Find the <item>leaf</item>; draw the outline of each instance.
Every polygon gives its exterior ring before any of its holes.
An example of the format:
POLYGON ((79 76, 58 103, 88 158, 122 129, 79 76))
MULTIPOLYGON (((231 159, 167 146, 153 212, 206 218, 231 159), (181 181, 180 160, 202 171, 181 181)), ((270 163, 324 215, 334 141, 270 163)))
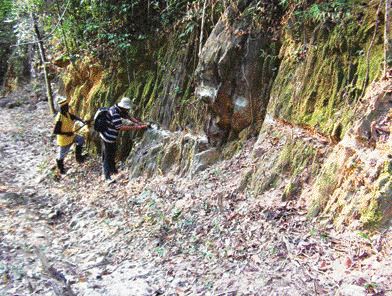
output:
POLYGON ((350 257, 346 257, 344 261, 344 265, 346 268, 347 269, 351 268, 353 264, 353 262, 350 257))
POLYGON ((319 263, 318 268, 319 270, 324 271, 328 269, 327 264, 328 263, 324 260, 321 260, 319 263))

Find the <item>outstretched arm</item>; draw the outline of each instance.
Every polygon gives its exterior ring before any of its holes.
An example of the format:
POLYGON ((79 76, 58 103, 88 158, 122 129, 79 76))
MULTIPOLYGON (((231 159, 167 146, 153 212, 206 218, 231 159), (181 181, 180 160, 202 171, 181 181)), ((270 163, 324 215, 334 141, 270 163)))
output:
POLYGON ((135 117, 133 117, 128 114, 127 114, 125 118, 125 119, 129 120, 134 123, 141 125, 143 124, 143 122, 137 118, 135 117))
POLYGON ((141 124, 137 125, 132 125, 134 126, 128 125, 123 125, 118 129, 122 131, 137 130, 146 129, 148 126, 144 124, 141 124))
POLYGON ((143 124, 143 122, 136 118, 132 117, 131 117, 128 119, 137 124, 143 124))

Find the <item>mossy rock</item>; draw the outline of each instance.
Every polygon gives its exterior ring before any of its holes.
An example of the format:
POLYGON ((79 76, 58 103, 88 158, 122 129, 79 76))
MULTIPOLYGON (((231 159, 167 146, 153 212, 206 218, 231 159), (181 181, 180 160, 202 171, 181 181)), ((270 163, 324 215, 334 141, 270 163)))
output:
POLYGON ((160 163, 160 167, 162 171, 164 174, 168 173, 171 168, 175 165, 178 164, 180 156, 180 150, 179 143, 177 142, 173 142, 175 143, 170 144, 166 147, 161 160, 160 163))
POLYGON ((303 24, 307 31, 312 33, 313 38, 303 43, 303 38, 298 39, 289 29, 283 35, 283 43, 281 53, 282 62, 271 92, 270 112, 276 116, 293 122, 305 124, 315 127, 324 133, 334 135, 337 141, 347 131, 356 115, 353 110, 359 98, 364 92, 368 84, 380 75, 382 66, 383 50, 381 31, 377 33, 374 46, 372 48, 369 60, 369 70, 366 53, 372 40, 375 21, 375 6, 369 9, 364 13, 354 5, 348 14, 343 18, 339 24, 318 24, 314 26, 307 24, 303 24), (298 50, 305 50, 303 60, 293 58, 298 50), (362 23, 355 22, 351 19, 356 15, 361 16, 362 23), (334 126, 336 122, 340 122, 339 134, 334 126))
POLYGON ((379 204, 377 200, 378 199, 376 196, 370 200, 365 206, 362 206, 362 209, 360 213, 361 215, 360 221, 362 222, 365 227, 375 227, 379 225, 382 220, 383 215, 381 211, 380 210, 379 204))
POLYGON ((300 192, 302 188, 302 186, 300 182, 300 178, 296 177, 292 178, 291 178, 289 182, 285 187, 283 191, 282 200, 282 201, 286 201, 294 199, 300 192))

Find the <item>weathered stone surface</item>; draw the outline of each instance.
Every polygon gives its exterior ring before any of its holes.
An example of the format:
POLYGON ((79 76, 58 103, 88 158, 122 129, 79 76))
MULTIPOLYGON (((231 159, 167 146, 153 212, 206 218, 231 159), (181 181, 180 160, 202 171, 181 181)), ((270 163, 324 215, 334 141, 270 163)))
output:
MULTIPOLYGON (((361 120, 356 124, 353 131, 357 140, 362 141, 369 142, 369 140, 378 141, 373 137, 375 139, 372 139, 372 133, 371 128, 372 122, 376 122, 386 116, 389 111, 392 107, 392 95, 389 89, 390 85, 386 84, 381 86, 381 92, 376 90, 373 94, 366 97, 365 100, 370 102, 368 109, 361 120)), ((372 86, 377 88, 377 83, 372 86)))
POLYGON ((192 164, 191 174, 195 174, 205 169, 212 164, 214 164, 220 157, 220 153, 216 148, 212 148, 212 149, 207 150, 197 154, 194 156, 192 164))
POLYGON ((12 102, 12 99, 8 98, 9 99, 0 99, 0 107, 3 108, 5 107, 12 102))
POLYGON ((166 174, 171 171, 183 176, 201 171, 217 161, 219 158, 219 153, 214 149, 207 150, 208 146, 207 139, 180 132, 171 132, 164 130, 155 130, 151 129, 145 133, 141 141, 134 148, 128 158, 128 164, 130 168, 130 177, 137 177, 144 174, 150 176, 157 174, 166 174))
POLYGON ((294 123, 309 125, 326 134, 330 134, 336 142, 352 127, 352 123, 358 118, 358 100, 363 100, 363 94, 370 83, 380 75, 383 62, 382 30, 377 30, 372 54, 368 57, 362 53, 367 52, 372 36, 368 30, 376 21, 376 6, 370 6, 365 10, 356 5, 352 5, 346 9, 349 14, 341 15, 338 22, 312 22, 299 25, 297 18, 295 13, 285 16, 287 25, 283 26, 281 36, 282 44, 279 55, 281 59, 279 70, 273 85, 268 110, 274 117, 281 118, 294 123), (361 21, 351 22, 351 18, 361 19, 361 21), (350 22, 350 26, 345 25, 350 22))
POLYGON ((363 114, 365 114, 346 135, 336 147, 324 164, 321 172, 318 176, 310 194, 304 194, 311 200, 310 213, 315 214, 331 215, 335 224, 338 228, 349 226, 353 228, 371 228, 383 225, 390 225, 392 216, 391 196, 392 188, 392 160, 390 154, 392 150, 390 139, 371 138, 371 122, 380 121, 392 108, 391 95, 384 90, 390 89, 390 82, 374 83, 365 97, 365 101, 371 102, 363 114))
POLYGON ((18 200, 22 198, 21 195, 13 192, 2 192, 4 193, 0 193, 0 199, 1 199, 9 201, 13 201, 18 200))
MULTIPOLYGON (((239 132, 250 125, 260 125, 264 117, 269 98, 269 93, 275 73, 277 62, 275 58, 279 46, 273 40, 273 34, 265 34, 270 23, 264 24, 257 28, 252 26, 252 16, 248 11, 255 5, 254 1, 243 1, 239 7, 230 7, 222 17, 213 30, 203 48, 195 75, 197 83, 196 92, 197 97, 208 105, 209 117, 205 125, 205 131, 210 143, 215 146, 220 146, 228 140, 236 138, 239 132), (263 55, 259 56, 261 51, 263 55)), ((275 13, 273 3, 263 3, 270 15, 275 13)))

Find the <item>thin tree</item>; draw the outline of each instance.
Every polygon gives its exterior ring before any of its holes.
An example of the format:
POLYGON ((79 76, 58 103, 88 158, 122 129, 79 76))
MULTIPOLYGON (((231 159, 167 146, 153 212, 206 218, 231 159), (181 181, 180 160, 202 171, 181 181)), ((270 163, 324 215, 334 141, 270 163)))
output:
POLYGON ((391 2, 392 0, 386 0, 385 3, 385 19, 384 40, 384 76, 385 78, 388 74, 388 73, 392 66, 392 50, 391 41, 390 34, 391 36, 390 21, 390 17, 391 18, 390 14, 391 2))
POLYGON ((205 19, 205 15, 207 0, 204 0, 203 8, 202 13, 201 27, 200 32, 199 48, 198 55, 200 57, 202 49, 203 43, 203 38, 205 19))
POLYGON ((48 100, 49 107, 51 114, 55 114, 55 111, 53 99, 53 93, 52 91, 50 79, 48 75, 47 64, 45 50, 39 29, 38 22, 37 18, 34 13, 31 13, 31 17, 33 22, 34 31, 36 36, 41 62, 43 66, 44 77, 45 81, 46 89, 48 100))

